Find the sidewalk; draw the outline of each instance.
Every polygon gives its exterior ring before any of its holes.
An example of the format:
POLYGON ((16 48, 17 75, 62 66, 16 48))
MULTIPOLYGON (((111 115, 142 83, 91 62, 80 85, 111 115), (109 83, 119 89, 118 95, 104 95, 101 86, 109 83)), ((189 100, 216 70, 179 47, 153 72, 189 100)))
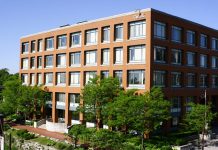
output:
POLYGON ((13 125, 13 128, 20 129, 25 129, 29 131, 30 132, 41 135, 47 137, 54 138, 60 140, 62 140, 63 141, 68 139, 68 137, 62 133, 55 132, 51 132, 44 129, 39 128, 35 128, 30 126, 19 125, 15 125, 14 127, 13 125))

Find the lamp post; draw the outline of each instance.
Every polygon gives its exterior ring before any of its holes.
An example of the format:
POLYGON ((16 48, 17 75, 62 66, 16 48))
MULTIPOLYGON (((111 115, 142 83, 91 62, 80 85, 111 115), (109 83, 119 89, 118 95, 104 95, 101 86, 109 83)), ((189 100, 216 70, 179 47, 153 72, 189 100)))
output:
POLYGON ((207 127, 208 129, 207 124, 207 110, 206 112, 207 106, 207 95, 206 90, 205 88, 204 98, 205 102, 204 100, 205 105, 204 103, 205 108, 204 117, 204 127, 202 137, 202 150, 204 150, 204 143, 205 145, 204 137, 206 133, 207 127))

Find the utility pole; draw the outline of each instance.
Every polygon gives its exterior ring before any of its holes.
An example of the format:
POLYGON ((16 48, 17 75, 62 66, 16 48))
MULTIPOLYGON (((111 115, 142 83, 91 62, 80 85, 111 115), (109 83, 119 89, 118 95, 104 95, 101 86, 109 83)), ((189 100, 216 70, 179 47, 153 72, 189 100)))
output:
POLYGON ((205 107, 204 118, 204 127, 202 135, 202 150, 204 150, 204 143, 205 145, 204 137, 206 133, 206 130, 207 126, 206 128, 207 124, 207 117, 206 119, 207 115, 206 107, 207 105, 207 98, 206 89, 205 89, 204 93, 205 91, 204 96, 205 102, 204 100, 205 104, 204 103, 205 107))

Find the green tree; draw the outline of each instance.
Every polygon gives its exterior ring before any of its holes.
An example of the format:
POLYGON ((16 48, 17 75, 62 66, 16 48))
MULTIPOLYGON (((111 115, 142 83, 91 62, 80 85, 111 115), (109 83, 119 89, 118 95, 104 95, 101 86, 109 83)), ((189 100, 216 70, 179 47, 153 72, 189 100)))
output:
POLYGON ((75 148, 77 144, 77 143, 79 139, 79 136, 83 134, 86 129, 87 128, 83 125, 74 125, 70 130, 68 134, 72 137, 73 137, 75 148))
POLYGON ((120 89, 120 84, 117 78, 113 78, 111 77, 103 79, 100 80, 99 77, 97 77, 93 79, 83 88, 81 96, 84 102, 84 103, 81 110, 85 113, 85 115, 86 119, 91 118, 95 118, 97 126, 97 130, 98 129, 103 127, 102 118, 103 120, 102 111, 103 109, 108 102, 113 100, 116 96, 120 89))

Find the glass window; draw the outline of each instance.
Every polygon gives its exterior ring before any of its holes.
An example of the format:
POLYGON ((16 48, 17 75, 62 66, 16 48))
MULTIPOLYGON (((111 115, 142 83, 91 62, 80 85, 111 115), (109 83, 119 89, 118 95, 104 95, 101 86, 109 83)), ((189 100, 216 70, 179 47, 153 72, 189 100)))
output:
POLYGON ((182 41, 182 28, 174 26, 172 26, 172 38, 171 36, 172 40, 172 41, 181 43, 182 41))
POLYGON ((115 64, 122 64, 123 62, 123 49, 121 46, 120 48, 116 48, 114 49, 115 53, 115 58, 114 56, 115 60, 115 64))
POLYGON ((172 126, 174 126, 174 127, 179 125, 179 117, 172 117, 172 126))
POLYGON ((102 52, 102 65, 109 65, 110 61, 110 53, 109 49, 103 49, 102 52))
POLYGON ((154 36, 155 38, 166 39, 166 24, 164 23, 155 21, 154 24, 154 36))
POLYGON ((188 30, 186 33, 186 39, 187 37, 186 41, 187 39, 187 44, 191 45, 195 45, 195 32, 193 31, 188 30))
POLYGON ((156 70, 155 72, 154 70, 153 77, 153 82, 154 86, 156 86, 165 87, 166 79, 166 73, 167 72, 163 71, 156 70))
POLYGON ((31 69, 34 69, 35 67, 35 57, 31 57, 31 59, 30 63, 31 69))
POLYGON ((45 73, 45 85, 49 86, 47 85, 53 85, 53 73, 45 73))
POLYGON ((212 75, 212 88, 218 88, 218 75, 212 75))
POLYGON ((128 73, 128 87, 135 87, 144 88, 145 82, 145 71, 143 70, 129 70, 128 73))
POLYGON ((123 25, 121 24, 117 25, 115 25, 115 41, 123 40, 123 25))
POLYGON ((181 72, 172 72, 171 75, 172 77, 171 78, 172 84, 171 82, 172 87, 181 87, 181 83, 182 77, 181 79, 182 75, 181 77, 181 72))
POLYGON ((21 74, 22 85, 28 85, 28 74, 21 74))
POLYGON ((186 53, 186 57, 187 61, 186 59, 187 62, 187 66, 195 66, 195 59, 196 55, 195 57, 196 54, 192 52, 188 52, 186 53))
POLYGON ((129 63, 145 63, 145 46, 143 45, 139 45, 141 46, 132 46, 128 48, 129 50, 129 63))
POLYGON ((109 42, 110 42, 110 27, 103 27, 102 31, 103 35, 102 43, 103 41, 103 43, 107 42, 105 43, 109 42))
POLYGON ((96 29, 92 29, 94 30, 90 30, 86 31, 86 44, 97 44, 98 40, 98 30, 96 29))
POLYGON ((187 87, 195 87, 196 85, 196 78, 195 74, 191 73, 188 73, 187 76, 187 87))
POLYGON ((101 77, 102 79, 110 77, 109 76, 109 71, 101 71, 101 77))
POLYGON ((80 60, 81 62, 81 52, 74 52, 70 54, 70 62, 71 66, 80 66, 81 64, 80 60))
POLYGON ((207 66, 207 55, 200 54, 200 67, 202 67, 206 68, 207 66))
POLYGON ((81 32, 76 32, 78 33, 72 33, 71 36, 71 47, 80 46, 81 46, 81 32))
POLYGON ((154 61, 156 62, 165 63, 166 61, 166 48, 165 47, 155 46, 154 49, 154 61))
POLYGON ((207 35, 201 34, 200 35, 200 47, 205 48, 207 48, 207 35))
POLYGON ((114 77, 118 78, 119 81, 122 86, 122 71, 114 71, 114 77))
POLYGON ((171 109, 171 113, 180 113, 181 111, 181 97, 180 97, 176 96, 178 97, 173 97, 171 100, 172 104, 171 109))
POLYGON ((136 21, 138 22, 133 22, 129 23, 130 36, 130 40, 132 38, 136 38, 145 37, 146 35, 146 25, 145 21, 136 21))
POLYGON ((53 55, 47 55, 49 56, 45 56, 45 66, 46 68, 50 68, 53 67, 53 55))
POLYGON ((33 85, 31 86, 35 85, 35 74, 30 74, 30 85, 33 85))
POLYGON ((38 56, 37 59, 37 66, 38 68, 42 68, 42 56, 38 56))
POLYGON ((218 69, 218 57, 214 56, 211 57, 212 59, 211 65, 212 69, 218 69))
POLYGON ((58 54, 57 57, 57 67, 66 67, 66 54, 58 54))
POLYGON ((28 69, 28 58, 23 58, 22 61, 22 68, 23 70, 28 69))
POLYGON ((22 43, 22 54, 30 52, 29 51, 29 43, 27 41, 26 43, 22 43))
POLYGON ((34 53, 35 51, 36 42, 35 41, 31 41, 31 52, 34 53))
POLYGON ((202 74, 201 73, 200 78, 199 82, 201 83, 199 83, 200 87, 207 87, 208 79, 208 78, 206 74, 202 74))
POLYGON ((37 75, 37 85, 42 85, 42 74, 40 73, 38 74, 37 75))
POLYGON ((67 39, 66 35, 60 35, 62 36, 58 36, 58 47, 59 49, 66 48, 67 43, 67 39))
POLYGON ((80 72, 71 72, 70 75, 70 86, 80 86, 80 72))
POLYGON ((172 49, 171 58, 171 60, 172 64, 181 65, 182 61, 182 54, 181 50, 172 49))
POLYGON ((57 85, 65 85, 66 83, 66 73, 64 72, 58 72, 57 75, 56 79, 57 81, 57 85))
POLYGON ((74 93, 70 93, 69 95, 70 103, 78 103, 79 105, 80 101, 80 94, 74 93))
POLYGON ((63 102, 65 102, 65 93, 56 93, 56 101, 63 102))
POLYGON ((97 65, 97 51, 95 50, 93 51, 86 51, 85 54, 85 61, 86 63, 84 64, 89 65, 97 65))
POLYGON ((211 45, 212 50, 218 50, 218 39, 216 38, 212 38, 212 47, 211 45))
POLYGON ((186 97, 186 112, 190 112, 191 110, 191 108, 190 103, 194 102, 194 97, 190 96, 188 97, 186 97))
POLYGON ((43 45, 43 40, 41 39, 39 40, 38 41, 38 51, 41 52, 42 50, 42 46, 43 48, 42 43, 43 45))
POLYGON ((47 38, 46 41, 46 50, 53 50, 54 48, 54 38, 47 38))
POLYGON ((90 80, 91 79, 95 78, 96 76, 96 72, 94 71, 87 71, 89 72, 85 72, 85 84, 87 84, 90 80))

